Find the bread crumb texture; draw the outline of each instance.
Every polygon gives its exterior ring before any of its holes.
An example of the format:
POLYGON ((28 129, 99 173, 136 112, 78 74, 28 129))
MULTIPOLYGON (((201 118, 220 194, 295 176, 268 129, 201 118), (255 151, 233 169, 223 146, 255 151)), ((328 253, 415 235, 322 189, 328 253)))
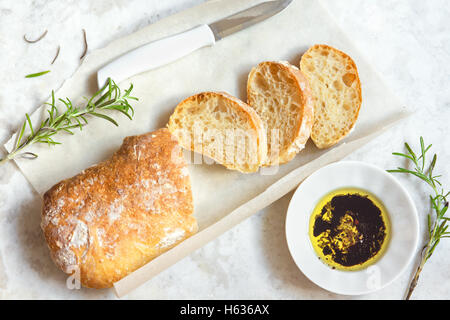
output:
POLYGON ((205 92, 197 94, 186 99, 179 104, 170 118, 168 125, 170 132, 178 138, 182 147, 202 154, 231 169, 245 173, 256 172, 266 156, 265 131, 261 120, 253 109, 242 101, 224 92, 205 92))
POLYGON ((267 134, 268 154, 265 166, 281 164, 290 161, 297 153, 303 149, 310 135, 314 118, 314 106, 311 91, 308 82, 299 69, 286 62, 269 62, 263 62, 253 68, 249 74, 247 88, 248 104, 254 108, 263 121, 267 134))
POLYGON ((311 136, 312 139, 318 148, 325 148, 330 147, 338 142, 346 136, 354 126, 358 116, 362 101, 361 89, 361 85, 356 65, 352 59, 346 54, 336 49, 326 45, 314 45, 302 56, 300 64, 300 69, 306 76, 309 82, 313 92, 315 107, 315 118, 311 136))
POLYGON ((83 286, 95 288, 106 288, 188 237, 197 231, 197 224, 193 214, 192 194, 188 170, 182 153, 176 140, 166 128, 142 135, 125 138, 122 146, 111 158, 55 185, 44 194, 41 226, 48 244, 53 261, 65 272, 71 274, 78 270, 83 286))

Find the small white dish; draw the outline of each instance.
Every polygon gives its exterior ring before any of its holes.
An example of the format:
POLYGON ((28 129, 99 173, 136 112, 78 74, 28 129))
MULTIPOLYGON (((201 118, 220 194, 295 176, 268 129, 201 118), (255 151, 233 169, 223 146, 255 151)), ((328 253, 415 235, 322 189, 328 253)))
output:
POLYGON ((386 286, 395 280, 405 269, 414 257, 419 237, 419 225, 417 212, 414 203, 404 187, 389 173, 373 165, 355 161, 343 161, 328 165, 316 171, 299 186, 292 197, 288 210, 286 220, 286 236, 289 250, 295 262, 301 271, 312 281, 322 288, 335 293, 346 295, 361 295, 376 291, 386 286), (331 191, 347 187, 352 187, 367 190, 381 200, 387 211, 390 220, 391 230, 390 238, 385 251, 380 258, 366 268, 358 271, 344 271, 333 269, 320 260, 314 250, 309 237, 309 224, 311 215, 318 202, 331 191))

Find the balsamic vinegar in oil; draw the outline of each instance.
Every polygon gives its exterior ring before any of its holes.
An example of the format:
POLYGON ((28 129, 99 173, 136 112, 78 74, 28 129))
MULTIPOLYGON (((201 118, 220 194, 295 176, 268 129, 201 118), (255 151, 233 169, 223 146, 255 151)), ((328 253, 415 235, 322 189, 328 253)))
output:
POLYGON ((321 260, 334 269, 351 271, 364 269, 379 259, 384 252, 389 241, 390 233, 390 226, 387 211, 379 199, 370 193, 362 189, 349 187, 336 190, 331 192, 322 198, 316 206, 310 218, 309 231, 310 239, 315 252, 321 260))

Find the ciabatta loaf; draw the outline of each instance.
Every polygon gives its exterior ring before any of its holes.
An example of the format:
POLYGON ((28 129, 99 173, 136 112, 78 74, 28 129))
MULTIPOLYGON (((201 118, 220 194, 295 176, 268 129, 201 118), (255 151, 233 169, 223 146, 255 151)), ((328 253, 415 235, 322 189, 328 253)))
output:
POLYGON ((286 62, 264 62, 253 68, 249 74, 247 88, 248 104, 254 108, 263 121, 267 132, 268 150, 268 154, 265 166, 281 164, 290 161, 297 153, 303 149, 306 143, 309 138, 314 119, 314 106, 310 88, 306 79, 299 69, 286 62))
POLYGON ((313 92, 315 107, 315 119, 312 131, 311 137, 318 148, 324 148, 331 147, 345 137, 353 128, 357 119, 362 102, 361 85, 356 65, 352 59, 346 54, 336 49, 326 45, 314 45, 302 56, 300 64, 301 71, 305 74, 309 81, 313 92))
POLYGON ((265 160, 267 149, 265 138, 266 134, 261 120, 254 110, 242 101, 224 92, 205 92, 187 98, 178 105, 169 120, 168 127, 171 133, 177 137, 182 147, 204 155, 231 169, 246 173, 255 172, 265 160))
POLYGON ((125 138, 123 145, 111 158, 53 186, 44 196, 41 225, 54 262, 65 272, 80 277, 81 282, 85 287, 100 288, 111 287, 114 283, 188 237, 197 231, 197 224, 193 214, 193 202, 189 175, 182 151, 167 129, 161 129, 144 135, 125 138))

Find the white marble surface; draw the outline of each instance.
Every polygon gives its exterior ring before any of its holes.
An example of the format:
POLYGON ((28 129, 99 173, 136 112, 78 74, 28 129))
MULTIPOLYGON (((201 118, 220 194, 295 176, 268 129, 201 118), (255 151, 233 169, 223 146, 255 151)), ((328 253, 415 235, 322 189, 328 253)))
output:
MULTIPOLYGON (((450 154, 448 146, 450 111, 450 89, 448 85, 450 69, 450 3, 445 0, 423 1, 419 0, 379 1, 349 0, 342 1, 322 0, 333 16, 392 89, 415 114, 412 118, 372 142, 346 159, 370 162, 386 169, 403 163, 389 154, 393 151, 400 151, 405 140, 417 146, 419 136, 423 135, 427 142, 433 143, 433 150, 439 153, 436 171, 442 173, 444 186, 450 186, 450 154)), ((57 88, 76 70, 83 49, 81 28, 86 28, 90 50, 101 47, 113 40, 172 13, 202 2, 204 0, 138 0, 24 1, 0 0, 0 106, 0 142, 4 143, 22 122, 25 112, 31 112, 45 100, 51 90, 57 88), (24 75, 48 69, 59 44, 61 48, 60 56, 51 68, 52 72, 43 78, 24 79, 24 75), (31 45, 24 42, 22 36, 26 33, 31 39, 39 36, 47 28, 49 32, 42 41, 31 45)), ((296 267, 289 254, 284 237, 284 223, 286 211, 292 192, 283 198, 164 272, 128 296, 137 299, 327 299, 365 298, 370 299, 400 299, 409 281, 413 266, 396 281, 381 291, 363 297, 348 297, 331 294, 311 283, 296 267)), ((0 169, 0 298, 65 299, 92 299, 115 298, 109 290, 68 290, 65 286, 65 275, 52 264, 40 228, 40 199, 15 166, 11 162, 0 169)), ((443 241, 423 272, 414 297, 426 299, 450 299, 450 241, 443 241)), ((427 197, 429 191, 413 178, 397 176, 415 199, 423 229, 428 208, 427 197)))

